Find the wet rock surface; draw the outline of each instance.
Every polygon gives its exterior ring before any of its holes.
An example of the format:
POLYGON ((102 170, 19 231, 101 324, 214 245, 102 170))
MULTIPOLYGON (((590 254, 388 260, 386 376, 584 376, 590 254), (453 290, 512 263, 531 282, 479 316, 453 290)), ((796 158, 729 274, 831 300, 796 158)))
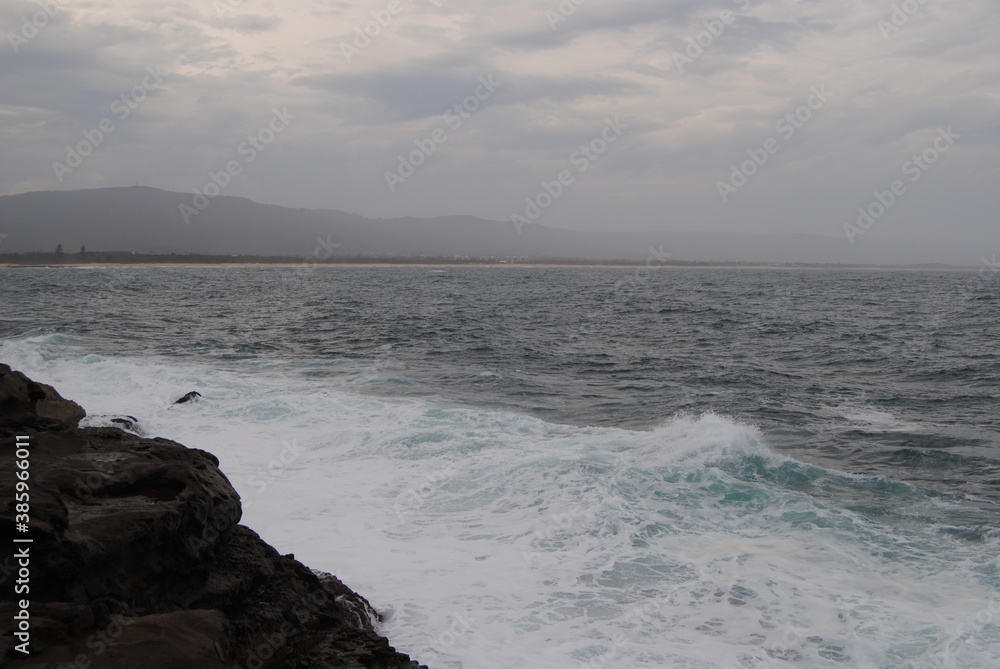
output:
POLYGON ((78 427, 86 412, 51 388, 0 365, 0 501, 0 540, 10 547, 14 537, 30 537, 30 593, 17 595, 11 586, 16 560, 3 564, 6 585, 0 592, 0 614, 5 623, 0 650, 10 668, 103 667, 174 668, 178 667, 415 668, 422 666, 396 650, 377 632, 378 616, 367 601, 331 575, 311 571, 290 555, 282 556, 250 529, 240 525, 241 501, 212 454, 163 439, 147 439, 114 427, 78 427), (15 524, 15 436, 28 436, 30 466, 30 532, 18 534, 15 524), (27 656, 12 624, 20 599, 30 599, 30 641, 27 656))
POLYGON ((184 404, 196 401, 202 397, 200 393, 196 391, 190 391, 180 398, 174 402, 175 405, 184 404))

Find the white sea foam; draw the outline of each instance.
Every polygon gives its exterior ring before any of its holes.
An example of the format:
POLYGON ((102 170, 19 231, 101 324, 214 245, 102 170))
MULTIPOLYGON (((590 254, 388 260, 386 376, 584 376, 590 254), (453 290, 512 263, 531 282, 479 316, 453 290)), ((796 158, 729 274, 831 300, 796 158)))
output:
POLYGON ((306 362, 197 363, 93 355, 84 340, 49 335, 3 344, 0 359, 82 403, 90 413, 134 415, 146 432, 213 452, 244 500, 244 523, 312 567, 333 572, 391 615, 383 630, 397 647, 435 668, 709 667, 993 667, 1000 649, 997 540, 976 544, 936 531, 958 500, 935 498, 925 505, 931 521, 895 515, 888 506, 884 519, 852 511, 830 490, 851 491, 861 506, 879 480, 843 476, 797 463, 768 449, 760 431, 719 415, 673 417, 649 432, 550 424, 528 416, 434 401, 377 397, 338 377, 308 377, 306 362), (203 401, 174 407, 171 402, 192 389, 203 393, 203 401))
POLYGON ((830 410, 833 415, 838 415, 848 420, 855 429, 871 432, 910 432, 919 431, 923 429, 919 424, 901 420, 891 413, 868 406, 851 404, 837 407, 830 410))

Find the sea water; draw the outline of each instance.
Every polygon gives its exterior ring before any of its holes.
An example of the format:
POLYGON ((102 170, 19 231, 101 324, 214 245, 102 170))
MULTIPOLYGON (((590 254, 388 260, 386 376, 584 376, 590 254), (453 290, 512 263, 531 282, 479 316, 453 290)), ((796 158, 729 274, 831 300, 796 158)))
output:
POLYGON ((94 426, 123 413, 137 417, 142 432, 213 452, 243 499, 243 522, 277 548, 314 568, 335 573, 387 616, 382 631, 396 647, 434 668, 537 667, 829 668, 1000 667, 1000 557, 995 285, 970 275, 938 273, 669 270, 638 276, 628 269, 518 268, 41 268, 0 270, 4 291, 0 359, 84 405, 94 426), (204 395, 195 403, 172 405, 191 389, 204 395))

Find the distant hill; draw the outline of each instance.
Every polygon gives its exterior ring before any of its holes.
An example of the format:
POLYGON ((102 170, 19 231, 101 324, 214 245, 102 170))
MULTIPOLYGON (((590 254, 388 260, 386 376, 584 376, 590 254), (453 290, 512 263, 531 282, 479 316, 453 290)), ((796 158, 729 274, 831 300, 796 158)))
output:
POLYGON ((680 261, 875 264, 972 264, 974 259, 956 249, 910 242, 891 242, 866 238, 851 246, 844 237, 798 234, 759 234, 706 232, 590 233, 533 225, 523 227, 520 235, 513 223, 460 216, 433 218, 370 219, 341 211, 296 209, 256 203, 246 198, 220 196, 200 203, 208 205, 195 215, 191 195, 141 186, 70 191, 43 191, 0 197, 0 254, 52 250, 60 243, 68 254, 85 246, 92 251, 135 251, 141 253, 188 253, 310 257, 439 257, 468 256, 521 257, 529 259, 617 259, 661 263, 650 251, 651 247, 680 261))

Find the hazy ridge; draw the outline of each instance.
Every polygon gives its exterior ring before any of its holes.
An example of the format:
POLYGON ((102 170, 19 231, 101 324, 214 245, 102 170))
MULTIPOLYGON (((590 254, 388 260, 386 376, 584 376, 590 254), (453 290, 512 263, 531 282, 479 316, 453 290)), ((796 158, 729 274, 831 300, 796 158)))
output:
POLYGON ((648 261, 652 265, 676 261, 720 262, 975 265, 978 260, 958 248, 907 241, 860 239, 853 246, 844 238, 805 234, 761 234, 718 232, 580 232, 535 224, 518 229, 513 223, 462 216, 430 218, 371 219, 342 211, 299 209, 257 203, 245 198, 220 196, 209 200, 201 211, 192 207, 193 195, 137 186, 69 191, 43 191, 0 197, 0 254, 52 250, 60 243, 68 254, 85 246, 92 251, 133 251, 141 253, 182 253, 309 257, 327 260, 339 257, 406 258, 435 257, 516 257, 528 260, 568 259, 648 261))

